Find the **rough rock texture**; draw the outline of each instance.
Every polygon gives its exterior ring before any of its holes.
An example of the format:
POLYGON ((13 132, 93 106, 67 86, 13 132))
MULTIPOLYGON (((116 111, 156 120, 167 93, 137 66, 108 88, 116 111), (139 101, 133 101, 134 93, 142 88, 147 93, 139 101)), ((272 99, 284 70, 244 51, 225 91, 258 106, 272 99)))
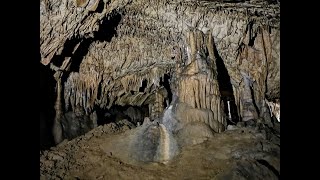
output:
POLYGON ((183 147, 187 146, 201 143, 207 140, 212 137, 213 137, 214 133, 213 134, 212 130, 207 124, 199 122, 193 122, 185 125, 177 134, 177 136, 178 144, 183 147))
POLYGON ((262 124, 254 123, 246 127, 237 127, 233 130, 228 130, 221 133, 217 133, 203 143, 182 148, 180 153, 174 157, 170 162, 164 162, 160 157, 164 157, 167 155, 155 156, 159 153, 157 150, 159 145, 165 148, 158 139, 161 138, 161 131, 157 125, 152 122, 145 121, 146 124, 136 128, 128 121, 125 120, 120 123, 112 123, 103 126, 99 126, 86 134, 74 139, 70 141, 64 141, 57 146, 46 151, 40 152, 40 179, 235 179, 280 179, 280 141, 279 141, 280 136, 278 131, 273 131, 262 124), (153 160, 149 158, 157 158, 156 162, 149 162, 153 160), (147 142, 148 146, 139 146, 147 142), (154 143, 154 147, 149 145, 154 143))
POLYGON ((62 134, 63 132, 62 126, 61 122, 63 118, 62 101, 61 95, 62 91, 61 79, 60 78, 61 73, 60 72, 56 72, 54 75, 55 79, 57 83, 57 96, 54 108, 55 108, 56 113, 53 125, 53 131, 54 139, 55 143, 60 143, 63 139, 64 138, 62 134))
MULTIPOLYGON (((225 82, 219 82, 217 60, 221 60, 229 75, 236 107, 240 120, 248 122, 260 120, 273 127, 269 102, 280 98, 280 9, 279 2, 263 1, 222 1, 174 0, 78 0, 74 1, 60 0, 45 0, 40 2, 40 45, 41 63, 55 71, 55 77, 57 84, 56 114, 53 129, 53 133, 57 144, 65 138, 74 137, 92 129, 95 125, 90 125, 83 127, 77 125, 76 118, 71 116, 71 121, 64 117, 71 111, 75 114, 78 108, 82 109, 82 119, 91 115, 98 109, 108 110, 116 105, 145 106, 149 108, 147 115, 153 120, 162 118, 165 108, 170 105, 174 106, 172 121, 177 121, 178 129, 183 143, 188 144, 201 143, 203 138, 210 138, 214 132, 223 132, 227 126, 226 117, 219 87, 225 82), (193 134, 202 129, 203 135, 192 140, 193 134), (74 126, 76 134, 68 135, 67 129, 74 126)), ((126 113, 134 123, 142 120, 138 112, 126 113)), ((162 128, 161 123, 155 133, 160 140, 162 128)), ((86 119, 83 124, 94 123, 94 117, 86 119)), ((253 164, 251 168, 261 168, 257 171, 265 171, 259 164, 253 164)), ((167 131, 170 126, 164 126, 167 131)), ((169 133, 176 133, 170 129, 169 133)), ((271 179, 275 177, 270 175, 271 179)))
POLYGON ((223 114, 224 111, 220 97, 219 87, 217 79, 217 68, 215 63, 216 59, 214 53, 214 44, 211 33, 205 36, 201 31, 192 31, 188 33, 188 43, 187 52, 189 64, 182 68, 178 67, 177 72, 181 71, 177 76, 178 89, 177 96, 179 97, 179 101, 192 107, 190 108, 184 107, 180 116, 180 121, 185 121, 190 122, 199 120, 207 124, 217 132, 221 132, 225 129, 226 123, 225 117, 223 114), (200 111, 207 111, 203 113, 196 113, 200 111), (201 114, 206 114, 205 116, 201 116, 201 114))
POLYGON ((266 102, 268 105, 270 110, 271 116, 276 118, 278 122, 279 121, 280 123, 280 99, 275 99, 275 101, 274 102, 270 101, 266 101, 266 102))
POLYGON ((94 128, 98 126, 97 123, 97 116, 95 112, 94 112, 90 115, 85 115, 83 109, 78 107, 75 112, 72 111, 65 113, 64 117, 61 123, 62 125, 63 133, 63 137, 70 140, 80 135, 82 135, 94 128))

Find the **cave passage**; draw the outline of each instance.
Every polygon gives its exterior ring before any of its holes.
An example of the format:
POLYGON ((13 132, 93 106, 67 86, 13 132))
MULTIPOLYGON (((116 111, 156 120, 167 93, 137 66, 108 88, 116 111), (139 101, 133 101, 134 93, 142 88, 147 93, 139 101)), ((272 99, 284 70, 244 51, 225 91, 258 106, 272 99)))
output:
POLYGON ((136 106, 125 105, 125 106, 114 105, 109 108, 110 109, 105 109, 97 107, 95 109, 97 113, 98 118, 97 122, 98 126, 106 124, 113 122, 117 122, 121 120, 126 119, 136 125, 138 124, 138 121, 141 125, 143 123, 144 117, 149 117, 149 110, 148 105, 136 106))
POLYGON ((148 81, 145 79, 142 81, 142 85, 143 86, 139 87, 139 92, 144 92, 147 86, 148 81))
POLYGON ((222 59, 219 55, 215 47, 216 64, 218 73, 217 78, 219 86, 220 93, 221 95, 221 99, 223 100, 224 104, 224 111, 226 115, 227 119, 227 124, 233 124, 233 125, 239 122, 239 117, 237 112, 237 108, 235 102, 232 86, 228 72, 222 59), (229 117, 228 103, 229 101, 230 108, 231 120, 229 117))

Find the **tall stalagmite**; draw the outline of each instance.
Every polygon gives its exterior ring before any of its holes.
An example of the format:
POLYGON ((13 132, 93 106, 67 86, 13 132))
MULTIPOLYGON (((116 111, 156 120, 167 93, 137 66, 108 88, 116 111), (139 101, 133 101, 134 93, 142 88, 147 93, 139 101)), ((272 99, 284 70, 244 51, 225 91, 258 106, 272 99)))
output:
POLYGON ((61 122, 63 119, 62 99, 61 96, 62 92, 62 88, 61 79, 62 73, 61 71, 57 71, 54 75, 56 82, 56 88, 57 96, 55 106, 55 112, 56 112, 54 120, 53 129, 52 128, 54 140, 56 144, 60 143, 63 139, 63 131, 61 122))
POLYGON ((194 112, 199 110, 185 110, 188 115, 185 116, 185 120, 189 122, 200 120, 207 124, 217 132, 222 132, 227 124, 226 122, 223 108, 217 79, 217 74, 216 59, 214 53, 214 42, 210 31, 205 35, 200 31, 192 31, 188 33, 187 44, 188 44, 187 51, 187 57, 186 61, 191 63, 185 65, 182 69, 182 71, 177 80, 178 84, 178 91, 177 95, 179 98, 180 102, 188 104, 191 108, 205 110, 207 114, 204 119, 199 119, 199 114, 194 112))

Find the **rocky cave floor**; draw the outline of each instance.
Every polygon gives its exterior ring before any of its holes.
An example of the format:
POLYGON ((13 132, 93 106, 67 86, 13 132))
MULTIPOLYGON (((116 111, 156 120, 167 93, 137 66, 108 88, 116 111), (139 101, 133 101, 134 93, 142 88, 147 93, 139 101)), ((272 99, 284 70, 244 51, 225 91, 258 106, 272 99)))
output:
POLYGON ((213 137, 202 143, 182 148, 179 154, 166 164, 153 162, 147 163, 135 162, 123 153, 128 151, 125 146, 118 146, 116 142, 122 141, 124 145, 129 139, 136 127, 128 121, 123 120, 116 123, 112 123, 97 127, 89 132, 70 141, 65 140, 57 146, 44 151, 40 151, 40 179, 238 179, 279 179, 280 175, 280 123, 275 123, 272 128, 260 123, 255 123, 255 121, 241 122, 234 126, 229 126, 227 130, 222 133, 216 133, 213 137))

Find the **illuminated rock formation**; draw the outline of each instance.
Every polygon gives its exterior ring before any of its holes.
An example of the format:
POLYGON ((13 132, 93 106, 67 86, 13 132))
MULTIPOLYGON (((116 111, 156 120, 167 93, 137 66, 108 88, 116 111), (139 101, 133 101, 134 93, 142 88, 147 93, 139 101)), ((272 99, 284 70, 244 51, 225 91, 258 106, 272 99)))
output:
MULTIPOLYGON (((280 10, 279 3, 270 3, 266 1, 250 1, 236 2, 184 0, 89 0, 85 1, 49 0, 41 0, 40 5, 40 42, 41 64, 61 73, 57 80, 56 132, 60 132, 58 122, 64 121, 63 115, 80 107, 84 110, 84 116, 89 116, 95 111, 107 111, 114 106, 145 106, 150 108, 143 116, 148 116, 153 120, 162 117, 165 108, 172 104, 173 98, 177 96, 176 109, 177 121, 183 125, 193 122, 202 122, 216 132, 224 131, 228 123, 226 119, 225 108, 225 103, 222 99, 223 94, 229 94, 230 99, 234 99, 234 104, 231 108, 235 109, 240 121, 262 118, 271 125, 271 115, 266 101, 280 99, 280 10), (230 80, 223 81, 218 77, 221 69, 220 64, 224 65, 230 80), (222 93, 221 88, 227 83, 231 83, 232 87, 228 89, 228 93, 222 93)), ((62 139, 57 137, 62 133, 56 133, 56 139, 62 139)), ((100 117, 98 113, 98 122, 100 117)))

